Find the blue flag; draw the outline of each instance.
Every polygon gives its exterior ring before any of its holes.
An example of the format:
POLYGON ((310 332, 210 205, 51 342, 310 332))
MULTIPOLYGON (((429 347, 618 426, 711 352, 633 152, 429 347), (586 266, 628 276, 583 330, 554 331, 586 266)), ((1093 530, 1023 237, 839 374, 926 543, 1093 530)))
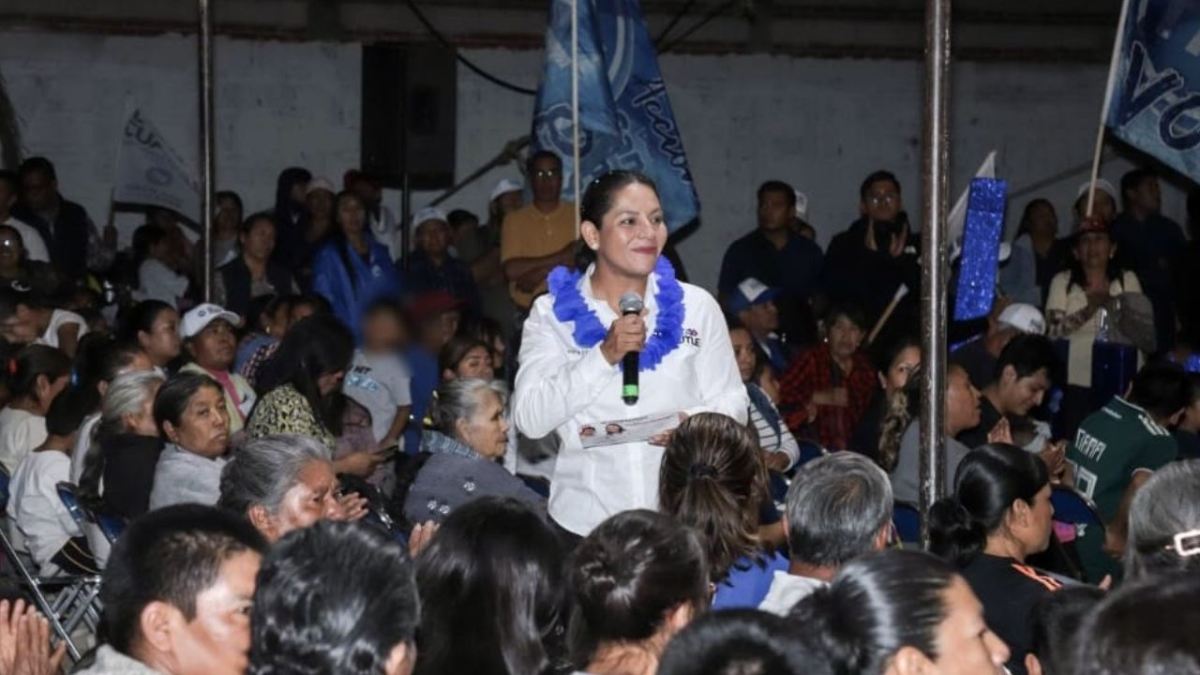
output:
POLYGON ((1122 34, 1118 36, 1118 58, 1113 73, 1113 92, 1106 115, 1106 123, 1117 137, 1192 178, 1200 182, 1200 83, 1200 4, 1194 0, 1127 0, 1122 34))
MULTIPOLYGON (((656 182, 669 228, 671 232, 699 217, 699 204, 681 140, 658 64, 654 47, 646 29, 637 0, 578 0, 578 40, 581 184, 585 190, 588 183, 609 170, 628 169, 643 172, 656 182)), ((563 158, 566 198, 575 200, 573 178, 571 22, 572 0, 553 0, 546 40, 544 73, 537 97, 533 125, 534 149, 551 151, 563 158)))

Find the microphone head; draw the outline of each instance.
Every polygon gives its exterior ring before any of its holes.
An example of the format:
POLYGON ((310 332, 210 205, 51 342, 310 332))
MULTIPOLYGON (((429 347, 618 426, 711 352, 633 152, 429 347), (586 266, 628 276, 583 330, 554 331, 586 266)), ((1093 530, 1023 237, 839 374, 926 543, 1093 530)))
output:
POLYGON ((622 314, 640 314, 644 308, 643 300, 638 294, 631 291, 622 295, 619 301, 619 308, 622 314))

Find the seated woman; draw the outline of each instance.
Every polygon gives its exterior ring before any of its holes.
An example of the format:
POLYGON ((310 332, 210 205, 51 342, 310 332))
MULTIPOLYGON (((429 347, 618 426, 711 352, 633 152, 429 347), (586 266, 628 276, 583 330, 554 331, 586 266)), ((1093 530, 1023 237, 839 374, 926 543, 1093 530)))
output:
POLYGON ((133 245, 134 263, 137 270, 138 287, 133 294, 136 300, 157 300, 182 310, 191 304, 191 300, 187 299, 190 283, 180 266, 179 248, 170 231, 154 223, 147 223, 137 228, 133 235, 133 245))
POLYGON ((19 533, 41 576, 50 577, 62 572, 70 574, 98 574, 98 567, 84 535, 57 493, 57 483, 69 481, 70 451, 83 418, 97 396, 94 390, 76 388, 65 391, 56 397, 46 416, 47 439, 25 458, 12 476, 7 511, 10 528, 19 533))
POLYGON ((580 663, 588 663, 585 671, 591 675, 654 675, 662 650, 670 638, 704 610, 708 603, 709 582, 704 546, 698 533, 687 527, 681 527, 668 516, 648 510, 630 510, 611 517, 602 523, 579 544, 570 563, 571 585, 583 624, 581 628, 590 642, 589 654, 580 654, 580 663))
POLYGON ((800 355, 782 376, 780 409, 784 412, 789 428, 798 433, 810 426, 821 445, 830 450, 846 449, 853 433, 863 416, 876 387, 876 373, 868 358, 860 349, 867 327, 861 310, 848 306, 833 306, 825 318, 826 340, 800 355))
POLYGON ((1002 674, 1010 651, 985 623, 983 609, 967 582, 943 561, 925 553, 891 549, 851 561, 841 568, 831 584, 800 600, 789 617, 824 644, 835 671, 863 675, 916 675, 920 674, 959 675, 1002 674))
POLYGON ((439 675, 451 673, 536 674, 561 671, 566 664, 565 636, 569 607, 565 575, 564 553, 560 538, 543 517, 516 499, 486 496, 455 510, 445 521, 426 549, 417 558, 417 583, 423 611, 419 633, 422 637, 415 672, 419 675, 439 675), (464 645, 463 635, 470 635, 470 645, 464 645))
POLYGON ((168 366, 179 356, 181 349, 181 338, 179 328, 180 316, 174 307, 158 300, 146 300, 137 304, 120 319, 117 340, 138 345, 160 375, 166 375, 168 366))
POLYGON ((212 301, 241 316, 247 316, 252 299, 263 296, 279 296, 299 292, 288 268, 270 259, 276 245, 276 226, 271 215, 265 211, 252 215, 241 224, 238 238, 240 247, 238 256, 219 268, 213 279, 212 301))
MULTIPOLYGON (((919 378, 911 377, 906 386, 891 397, 889 410, 881 426, 879 451, 877 461, 884 470, 889 472, 895 499, 914 505, 918 503, 919 469, 919 378)), ((958 364, 948 364, 946 376, 945 413, 945 456, 946 460, 945 489, 947 493, 954 492, 954 478, 957 467, 971 449, 955 438, 962 432, 980 425, 980 394, 972 385, 966 371, 958 364)))
POLYGON ((740 375, 745 384, 749 398, 749 423, 755 429, 767 468, 776 472, 786 472, 799 460, 800 450, 797 441, 785 424, 774 402, 778 394, 778 384, 755 344, 754 339, 745 328, 735 327, 730 329, 729 333, 740 375))
POLYGON ((153 410, 156 396, 164 381, 162 376, 152 371, 130 373, 118 376, 107 389, 102 404, 100 420, 93 433, 85 442, 88 449, 83 459, 79 485, 79 501, 93 511, 128 519, 135 518, 147 512, 153 479, 163 444, 153 410))
POLYGON ((0 290, 0 336, 11 343, 22 345, 35 344, 61 349, 68 357, 74 357, 79 339, 88 332, 87 320, 75 313, 46 304, 45 299, 31 292, 6 288, 0 290))
POLYGON ((776 553, 764 551, 757 534, 760 520, 760 507, 766 492, 766 469, 750 430, 729 417, 715 413, 700 413, 685 420, 674 432, 664 452, 659 478, 660 510, 675 517, 680 523, 696 528, 706 539, 711 581, 716 584, 713 609, 757 607, 769 589, 774 571, 787 569, 787 561, 776 553))
MULTIPOLYGON (((49 296, 58 292, 61 281, 53 266, 44 259, 38 260, 31 259, 23 237, 17 229, 8 224, 0 225, 0 286, 25 288, 43 296, 49 296)), ((39 238, 38 245, 44 247, 39 238)))
POLYGON ((239 316, 217 305, 206 303, 189 310, 182 318, 180 330, 190 362, 180 368, 180 373, 192 373, 206 376, 218 383, 222 390, 227 414, 230 435, 239 438, 246 421, 254 407, 256 399, 255 391, 241 375, 231 372, 236 354, 236 341, 235 328, 242 323, 239 316))
POLYGON ((182 372, 164 383, 155 397, 154 415, 161 434, 167 441, 156 466, 148 507, 152 510, 175 504, 192 502, 207 505, 215 505, 219 497, 220 474, 227 461, 230 437, 228 415, 222 386, 207 376, 182 372))
POLYGON ((222 471, 218 506, 247 517, 268 542, 274 542, 293 530, 304 528, 323 520, 356 520, 366 514, 361 500, 353 495, 344 500, 326 447, 312 438, 295 435, 277 435, 251 440, 241 447, 222 471))
POLYGON ((291 307, 296 295, 270 295, 257 297, 249 301, 245 316, 247 325, 245 334, 239 340, 236 352, 234 370, 246 377, 245 367, 260 350, 269 345, 277 344, 289 327, 291 307))
POLYGON ((263 559, 250 618, 251 638, 247 675, 270 675, 299 672, 328 673, 368 673, 372 675, 410 675, 417 656, 416 630, 420 623, 420 607, 412 563, 401 546, 369 528, 340 523, 321 523, 283 538, 263 559))
MULTIPOLYGON (((288 331, 271 361, 266 364, 260 376, 260 389, 264 394, 252 413, 246 431, 249 440, 282 434, 293 434, 307 436, 321 442, 332 454, 341 431, 341 412, 339 403, 343 378, 351 363, 354 347, 352 334, 335 318, 328 315, 314 315, 298 322, 288 331)), ((367 477, 388 457, 381 452, 355 452, 334 460, 335 472, 367 477)))
POLYGON ((1172 574, 1196 574, 1200 569, 1200 557, 1195 554, 1200 548, 1200 540, 1194 535, 1200 531, 1200 460, 1185 460, 1171 463, 1155 471, 1135 495, 1129 508, 1128 527, 1124 571, 1126 581, 1162 578, 1172 574), (1184 537, 1177 543, 1175 536, 1193 533, 1184 537))
POLYGON ((70 359, 60 350, 40 345, 32 345, 22 349, 6 361, 3 381, 10 397, 8 404, 0 412, 0 466, 11 474, 28 454, 46 440, 45 415, 55 397, 67 387, 71 365, 70 359))
POLYGON ((872 358, 878 374, 880 388, 876 390, 867 409, 854 432, 848 449, 855 451, 877 460, 883 421, 893 397, 905 389, 911 375, 921 366, 921 347, 916 335, 905 334, 892 337, 879 343, 872 350, 872 358))
POLYGON ((107 335, 99 333, 90 333, 81 340, 73 371, 74 386, 92 388, 97 392, 95 409, 89 411, 80 428, 76 444, 71 453, 71 482, 78 484, 83 470, 84 459, 90 447, 94 431, 102 416, 101 411, 103 400, 114 379, 122 374, 140 371, 153 371, 153 366, 148 358, 135 343, 119 343, 107 335))
POLYGON ((450 339, 441 350, 439 357, 439 368, 443 382, 459 378, 471 378, 489 380, 493 379, 495 373, 492 353, 488 345, 477 339, 464 336, 457 336, 450 339))
POLYGON ((1030 618, 1037 603, 1062 586, 1058 581, 1026 564, 1026 558, 1047 549, 1052 532, 1051 489, 1047 467, 1038 456, 1011 445, 989 444, 971 451, 958 467, 955 493, 934 504, 929 512, 930 552, 952 562, 983 604, 985 621, 1009 647, 1012 655, 1006 667, 1015 675, 1025 674, 1025 655, 1031 650, 1033 639, 1030 618))
POLYGON ((404 458, 398 467, 395 503, 401 507, 406 519, 413 524, 426 521, 442 522, 453 512, 467 503, 484 496, 501 496, 515 498, 544 514, 546 501, 500 464, 507 446, 509 425, 505 417, 507 390, 501 382, 478 379, 453 379, 439 389, 433 413, 435 429, 424 432, 420 455, 404 458))

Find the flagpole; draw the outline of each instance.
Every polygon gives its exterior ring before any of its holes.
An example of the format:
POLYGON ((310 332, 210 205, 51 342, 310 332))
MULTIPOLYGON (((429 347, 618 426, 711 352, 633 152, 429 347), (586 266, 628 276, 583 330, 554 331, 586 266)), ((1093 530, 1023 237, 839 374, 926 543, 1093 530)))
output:
POLYGON ((1110 60, 1110 67, 1103 101, 1091 168, 1089 184, 1087 206, 1085 212, 1089 218, 1093 213, 1095 192, 1105 135, 1107 117, 1115 85, 1115 76, 1124 34, 1129 4, 1129 0, 1123 0, 1116 35, 1110 60))
MULTIPOLYGON (((920 487, 919 498, 921 514, 928 514, 930 506, 942 496, 945 468, 944 438, 946 365, 945 361, 947 305, 946 254, 947 209, 948 205, 949 125, 948 113, 950 76, 951 0, 925 0, 925 95, 923 135, 923 220, 925 225, 921 243, 921 312, 923 364, 921 372, 922 407, 919 421, 920 439, 919 470, 920 487)), ((928 517, 922 517, 922 540, 928 542, 928 517)))
POLYGON ((580 135, 579 122, 580 118, 579 103, 578 25, 578 0, 571 0, 572 6, 571 22, 572 84, 572 135, 573 153, 572 174, 574 198, 575 221, 575 239, 579 240, 581 221, 581 197, 580 135))
POLYGON ((206 302, 211 299, 212 279, 212 246, 213 204, 215 175, 214 158, 213 77, 213 14, 210 0, 197 0, 199 28, 198 32, 200 88, 200 127, 202 181, 201 212, 202 270, 201 274, 202 296, 206 302))

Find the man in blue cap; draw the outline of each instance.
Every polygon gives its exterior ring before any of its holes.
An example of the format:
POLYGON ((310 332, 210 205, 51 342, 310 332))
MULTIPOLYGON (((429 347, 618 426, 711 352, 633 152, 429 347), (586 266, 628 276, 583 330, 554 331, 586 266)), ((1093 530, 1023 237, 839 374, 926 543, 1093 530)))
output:
POLYGON ((772 369, 777 375, 787 368, 791 354, 788 346, 777 333, 780 324, 779 311, 775 301, 780 296, 780 290, 766 285, 755 277, 748 277, 737 284, 729 295, 727 302, 730 313, 742 327, 749 332, 762 352, 767 355, 772 369))

